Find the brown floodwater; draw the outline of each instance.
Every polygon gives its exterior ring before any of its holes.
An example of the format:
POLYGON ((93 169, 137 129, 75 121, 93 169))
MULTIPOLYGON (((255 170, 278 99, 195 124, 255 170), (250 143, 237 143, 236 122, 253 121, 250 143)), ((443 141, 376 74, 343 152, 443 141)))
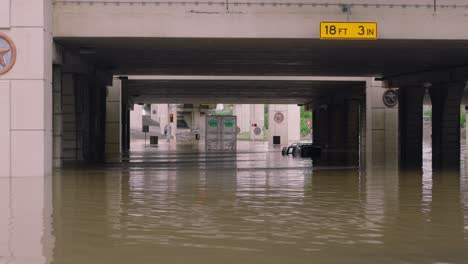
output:
MULTIPOLYGON (((352 168, 311 169, 311 160, 282 157, 277 149, 270 149, 260 143, 244 144, 236 155, 202 153, 188 146, 179 147, 176 151, 162 142, 160 148, 140 148, 132 152, 129 159, 123 163, 91 168, 70 168, 57 171, 50 181, 51 199, 44 201, 44 209, 50 201, 50 209, 31 216, 47 218, 35 227, 30 225, 15 222, 22 217, 9 217, 7 246, 0 253, 0 263, 42 263, 71 264, 94 263, 104 264, 135 263, 329 263, 468 263, 468 178, 463 163, 461 172, 432 173, 428 164, 430 149, 425 148, 425 166, 422 172, 400 172, 394 169, 370 168, 366 171, 352 168), (15 235, 29 237, 15 240, 15 235), (40 228, 40 236, 33 232, 40 228), (24 249, 15 251, 15 246, 24 249)), ((14 212, 16 208, 14 200, 9 206, 14 212)))

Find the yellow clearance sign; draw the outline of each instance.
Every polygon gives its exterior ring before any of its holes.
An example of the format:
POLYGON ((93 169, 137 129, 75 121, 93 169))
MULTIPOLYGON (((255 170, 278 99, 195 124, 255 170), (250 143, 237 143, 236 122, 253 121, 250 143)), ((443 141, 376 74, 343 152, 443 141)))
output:
POLYGON ((320 22, 320 39, 330 39, 353 40, 376 40, 378 36, 377 27, 377 23, 373 22, 320 22))

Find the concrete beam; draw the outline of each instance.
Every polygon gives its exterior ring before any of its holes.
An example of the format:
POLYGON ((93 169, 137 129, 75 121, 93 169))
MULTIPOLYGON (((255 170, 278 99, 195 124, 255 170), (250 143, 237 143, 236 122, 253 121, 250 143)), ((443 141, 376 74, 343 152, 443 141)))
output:
POLYGON ((394 1, 390 4, 377 0, 366 1, 365 5, 358 1, 344 11, 343 4, 326 1, 315 3, 284 0, 281 4, 271 1, 243 1, 227 6, 224 1, 210 3, 201 1, 166 2, 140 1, 132 3, 117 1, 108 1, 101 3, 94 1, 62 1, 55 1, 54 18, 54 35, 58 37, 189 37, 212 38, 290 38, 319 39, 319 25, 321 21, 377 21, 379 28, 379 38, 384 39, 468 39, 468 32, 459 30, 456 25, 468 24, 465 5, 461 2, 458 8, 444 8, 434 9, 432 0, 424 0, 412 5, 404 1, 394 1))

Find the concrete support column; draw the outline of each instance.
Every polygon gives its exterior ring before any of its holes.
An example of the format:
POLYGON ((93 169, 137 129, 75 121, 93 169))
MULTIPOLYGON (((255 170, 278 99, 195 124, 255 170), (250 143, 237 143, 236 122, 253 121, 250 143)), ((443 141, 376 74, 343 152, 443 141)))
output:
MULTIPOLYGON (((2 123, 0 127, 0 257, 2 263, 48 263, 52 261, 53 238, 52 231, 52 194, 51 183, 52 165, 52 26, 52 12, 53 8, 51 0, 37 1, 17 1, 0 1, 0 32, 9 37, 15 44, 17 52, 16 61, 11 70, 0 76, 0 119, 2 123)), ((7 58, 7 63, 12 62, 7 58)))
POLYGON ((198 104, 197 106, 193 108, 192 115, 192 130, 199 130, 200 128, 200 109, 198 104))
POLYGON ((313 110, 313 118, 312 122, 313 130, 313 143, 322 147, 323 151, 319 162, 318 160, 315 164, 321 164, 325 163, 328 159, 328 152, 325 150, 328 149, 329 141, 329 126, 328 107, 327 105, 323 105, 313 110))
POLYGON ((168 108, 167 104, 158 104, 156 105, 152 105, 152 107, 155 106, 157 107, 158 117, 158 121, 160 124, 160 133, 163 134, 164 134, 164 130, 168 124, 168 108))
POLYGON ((121 135, 122 131, 121 124, 122 117, 121 116, 122 111, 121 96, 121 82, 118 78, 114 78, 113 85, 107 87, 106 108, 105 140, 105 153, 106 161, 113 161, 120 160, 121 154, 121 141, 122 137, 121 135))
POLYGON ((273 136, 281 136, 281 145, 286 145, 292 142, 296 142, 300 140, 300 110, 299 106, 295 105, 277 105, 269 104, 269 144, 273 144, 273 136))
POLYGON ((168 137, 169 135, 170 142, 176 143, 177 137, 177 119, 178 121, 177 105, 175 104, 169 104, 169 114, 173 114, 173 118, 174 117, 172 124, 171 122, 169 123, 170 129, 170 136, 168 131, 168 137))
POLYGON ((432 104, 432 164, 434 169, 459 169, 460 165, 460 105, 465 85, 464 81, 459 83, 455 83, 442 85, 435 85, 429 88, 432 104))
POLYGON ((345 104, 343 102, 339 103, 329 104, 328 110, 329 116, 329 126, 328 131, 329 135, 328 150, 329 153, 328 158, 328 165, 336 165, 340 166, 344 164, 345 156, 345 148, 346 128, 345 111, 346 109, 345 104))
POLYGON ((121 77, 120 79, 121 85, 120 83, 121 89, 120 87, 121 93, 121 131, 121 144, 122 150, 121 148, 122 153, 125 153, 129 151, 130 147, 130 114, 128 98, 128 94, 127 87, 128 77, 121 77))
POLYGON ((91 162, 103 162, 105 159, 105 122, 106 118, 105 114, 106 110, 106 82, 102 80, 100 76, 94 75, 91 80, 89 89, 91 93, 90 102, 90 109, 89 111, 90 121, 89 125, 90 129, 87 135, 89 137, 90 149, 89 157, 88 157, 91 162))
POLYGON ((251 122, 250 129, 250 138, 253 140, 263 140, 264 138, 264 105, 262 104, 251 104, 250 107, 250 124, 251 122), (252 126, 252 124, 256 124, 259 129, 261 130, 260 134, 256 135, 255 132, 255 127, 252 126))
MULTIPOLYGON (((465 122, 465 159, 468 159, 468 122, 465 122)), ((468 117, 468 106, 465 106, 465 116, 468 117)))
POLYGON ((313 114, 313 142, 318 145, 322 146, 323 151, 320 159, 314 164, 323 165, 352 166, 359 165, 359 132, 360 127, 359 110, 360 105, 358 100, 341 100, 340 102, 336 102, 321 106, 316 109, 313 114))
POLYGON ((77 101, 76 98, 75 75, 71 73, 61 73, 62 89, 62 155, 62 162, 75 161, 80 160, 81 156, 78 155, 79 151, 78 138, 77 116, 76 105, 77 101))
MULTIPOLYGON (((52 170, 52 12, 53 8, 50 0, 39 1, 0 1, 0 31, 13 41, 17 51, 15 63, 9 71, 0 76, 0 119, 2 123, 0 130, 0 176, 7 177, 15 177, 36 176, 43 177, 51 174, 52 170)), ((7 46, 10 56, 11 56, 13 48, 7 46)), ((11 59, 6 59, 6 63, 11 63, 11 59)))
POLYGON ((418 169, 422 169, 422 151, 423 129, 422 119, 423 105, 423 100, 426 88, 420 86, 410 86, 406 87, 400 87, 399 92, 399 116, 400 138, 400 168, 418 169))
POLYGON ((365 152, 361 152, 361 160, 365 160, 360 166, 364 165, 370 169, 371 164, 373 167, 394 168, 398 166, 398 120, 399 106, 387 107, 383 102, 383 94, 388 89, 383 87, 385 83, 371 79, 367 81, 366 90, 365 111, 361 112, 361 125, 365 127, 365 133, 361 133, 361 140, 365 139, 363 145, 365 148, 365 152))
POLYGON ((63 121, 62 108, 62 79, 61 68, 58 66, 54 66, 53 73, 53 167, 62 167, 62 125, 63 121))
POLYGON ((346 134, 344 144, 346 150, 345 155, 345 163, 349 166, 359 166, 359 148, 360 118, 359 114, 360 110, 360 104, 358 100, 348 100, 345 105, 345 112, 346 126, 344 130, 346 134))
POLYGON ((252 123, 250 119, 250 106, 247 104, 235 104, 233 110, 233 114, 238 117, 237 118, 237 125, 240 130, 240 133, 244 133, 250 131, 252 127, 252 123))

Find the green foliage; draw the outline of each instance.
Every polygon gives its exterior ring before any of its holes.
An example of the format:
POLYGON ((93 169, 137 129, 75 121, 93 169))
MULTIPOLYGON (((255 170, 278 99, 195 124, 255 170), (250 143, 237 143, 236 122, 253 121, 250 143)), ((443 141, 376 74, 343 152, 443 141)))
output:
POLYGON ((300 130, 301 136, 305 136, 311 134, 311 127, 307 126, 307 120, 313 121, 312 120, 312 112, 306 111, 304 110, 304 106, 301 106, 300 109, 300 130))
POLYGON ((267 129, 268 129, 269 115, 269 106, 270 105, 266 104, 264 106, 264 128, 267 129))
POLYGON ((425 110, 423 114, 424 117, 429 119, 430 121, 432 118, 432 109, 427 109, 429 110, 425 110))
MULTIPOLYGON (((461 128, 465 128, 466 124, 466 113, 463 108, 462 110, 461 108, 460 117, 460 124, 461 128)), ((427 109, 429 110, 425 110, 423 114, 423 117, 428 120, 432 120, 432 109, 427 109)))

